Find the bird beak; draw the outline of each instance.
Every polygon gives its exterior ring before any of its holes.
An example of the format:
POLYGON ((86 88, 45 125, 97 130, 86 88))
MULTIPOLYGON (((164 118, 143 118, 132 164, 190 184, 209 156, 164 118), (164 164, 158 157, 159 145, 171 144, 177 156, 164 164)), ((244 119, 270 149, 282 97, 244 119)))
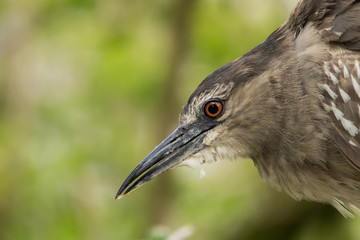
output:
POLYGON ((181 125, 161 143, 141 162, 136 167, 125 180, 116 195, 115 199, 119 199, 162 173, 176 166, 189 157, 203 149, 205 145, 203 141, 209 130, 215 127, 218 123, 215 121, 210 121, 205 123, 203 121, 200 125, 199 121, 189 125, 181 125))

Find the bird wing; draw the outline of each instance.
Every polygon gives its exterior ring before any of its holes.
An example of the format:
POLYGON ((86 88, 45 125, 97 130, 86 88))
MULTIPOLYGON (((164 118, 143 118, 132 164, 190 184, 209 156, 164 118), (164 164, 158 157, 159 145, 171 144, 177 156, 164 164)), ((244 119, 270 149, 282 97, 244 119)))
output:
POLYGON ((319 21, 318 29, 323 30, 323 37, 331 44, 337 45, 343 48, 343 50, 337 49, 327 62, 326 60, 323 66, 326 79, 322 85, 324 100, 324 106, 330 116, 334 130, 332 133, 333 139, 337 145, 348 158, 352 165, 360 169, 360 71, 360 0, 336 0, 334 1, 328 0, 326 1, 318 1, 331 3, 323 11, 323 21, 319 21))
POLYGON ((334 17, 329 28, 326 29, 333 34, 330 39, 334 42, 341 43, 344 48, 355 51, 360 51, 360 0, 344 0, 342 1, 337 1, 342 5, 340 9, 334 13, 334 17))
POLYGON ((331 119, 335 131, 332 131, 332 135, 335 142, 342 151, 349 159, 353 165, 360 169, 360 96, 360 55, 336 54, 331 60, 324 62, 324 72, 326 76, 326 81, 320 86, 323 90, 323 104, 331 119))

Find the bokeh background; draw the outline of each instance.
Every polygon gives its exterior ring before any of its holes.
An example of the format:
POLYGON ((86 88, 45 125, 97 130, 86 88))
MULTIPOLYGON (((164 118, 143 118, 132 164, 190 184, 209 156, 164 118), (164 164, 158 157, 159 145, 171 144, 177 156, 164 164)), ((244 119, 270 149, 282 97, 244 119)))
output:
POLYGON ((274 30, 285 21, 296 0, 151 0, 1 0, 0 5, 0 240, 25 239, 181 239, 187 235, 191 239, 360 239, 360 219, 347 220, 329 206, 306 202, 297 202, 278 192, 260 179, 252 162, 247 159, 204 166, 207 176, 200 180, 199 169, 179 168, 161 176, 126 197, 115 201, 114 197, 121 183, 134 167, 168 134, 176 127, 179 112, 193 90, 208 74, 224 64, 240 56, 261 42, 274 30))

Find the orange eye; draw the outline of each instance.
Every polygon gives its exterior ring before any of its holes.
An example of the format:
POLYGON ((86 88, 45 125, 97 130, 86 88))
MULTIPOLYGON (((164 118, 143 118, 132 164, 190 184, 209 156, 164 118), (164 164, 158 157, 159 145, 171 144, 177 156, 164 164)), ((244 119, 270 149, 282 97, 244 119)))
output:
POLYGON ((212 100, 205 104, 204 111, 205 115, 211 118, 215 118, 219 116, 220 116, 221 112, 222 114, 223 108, 223 103, 221 101, 217 100, 212 100))

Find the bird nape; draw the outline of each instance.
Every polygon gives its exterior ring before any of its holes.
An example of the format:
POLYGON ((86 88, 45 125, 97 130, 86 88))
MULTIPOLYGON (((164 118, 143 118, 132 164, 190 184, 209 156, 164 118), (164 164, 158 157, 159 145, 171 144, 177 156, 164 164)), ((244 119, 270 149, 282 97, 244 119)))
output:
POLYGON ((296 199, 306 199, 331 204, 347 217, 360 213, 360 136, 359 132, 360 120, 360 0, 304 0, 299 2, 287 21, 267 38, 264 42, 241 57, 225 65, 206 77, 190 97, 180 116, 180 126, 149 154, 130 174, 119 189, 116 198, 121 197, 167 170, 178 166, 208 163, 224 159, 231 159, 249 157, 253 160, 262 178, 266 179, 272 186, 283 190, 296 199))

